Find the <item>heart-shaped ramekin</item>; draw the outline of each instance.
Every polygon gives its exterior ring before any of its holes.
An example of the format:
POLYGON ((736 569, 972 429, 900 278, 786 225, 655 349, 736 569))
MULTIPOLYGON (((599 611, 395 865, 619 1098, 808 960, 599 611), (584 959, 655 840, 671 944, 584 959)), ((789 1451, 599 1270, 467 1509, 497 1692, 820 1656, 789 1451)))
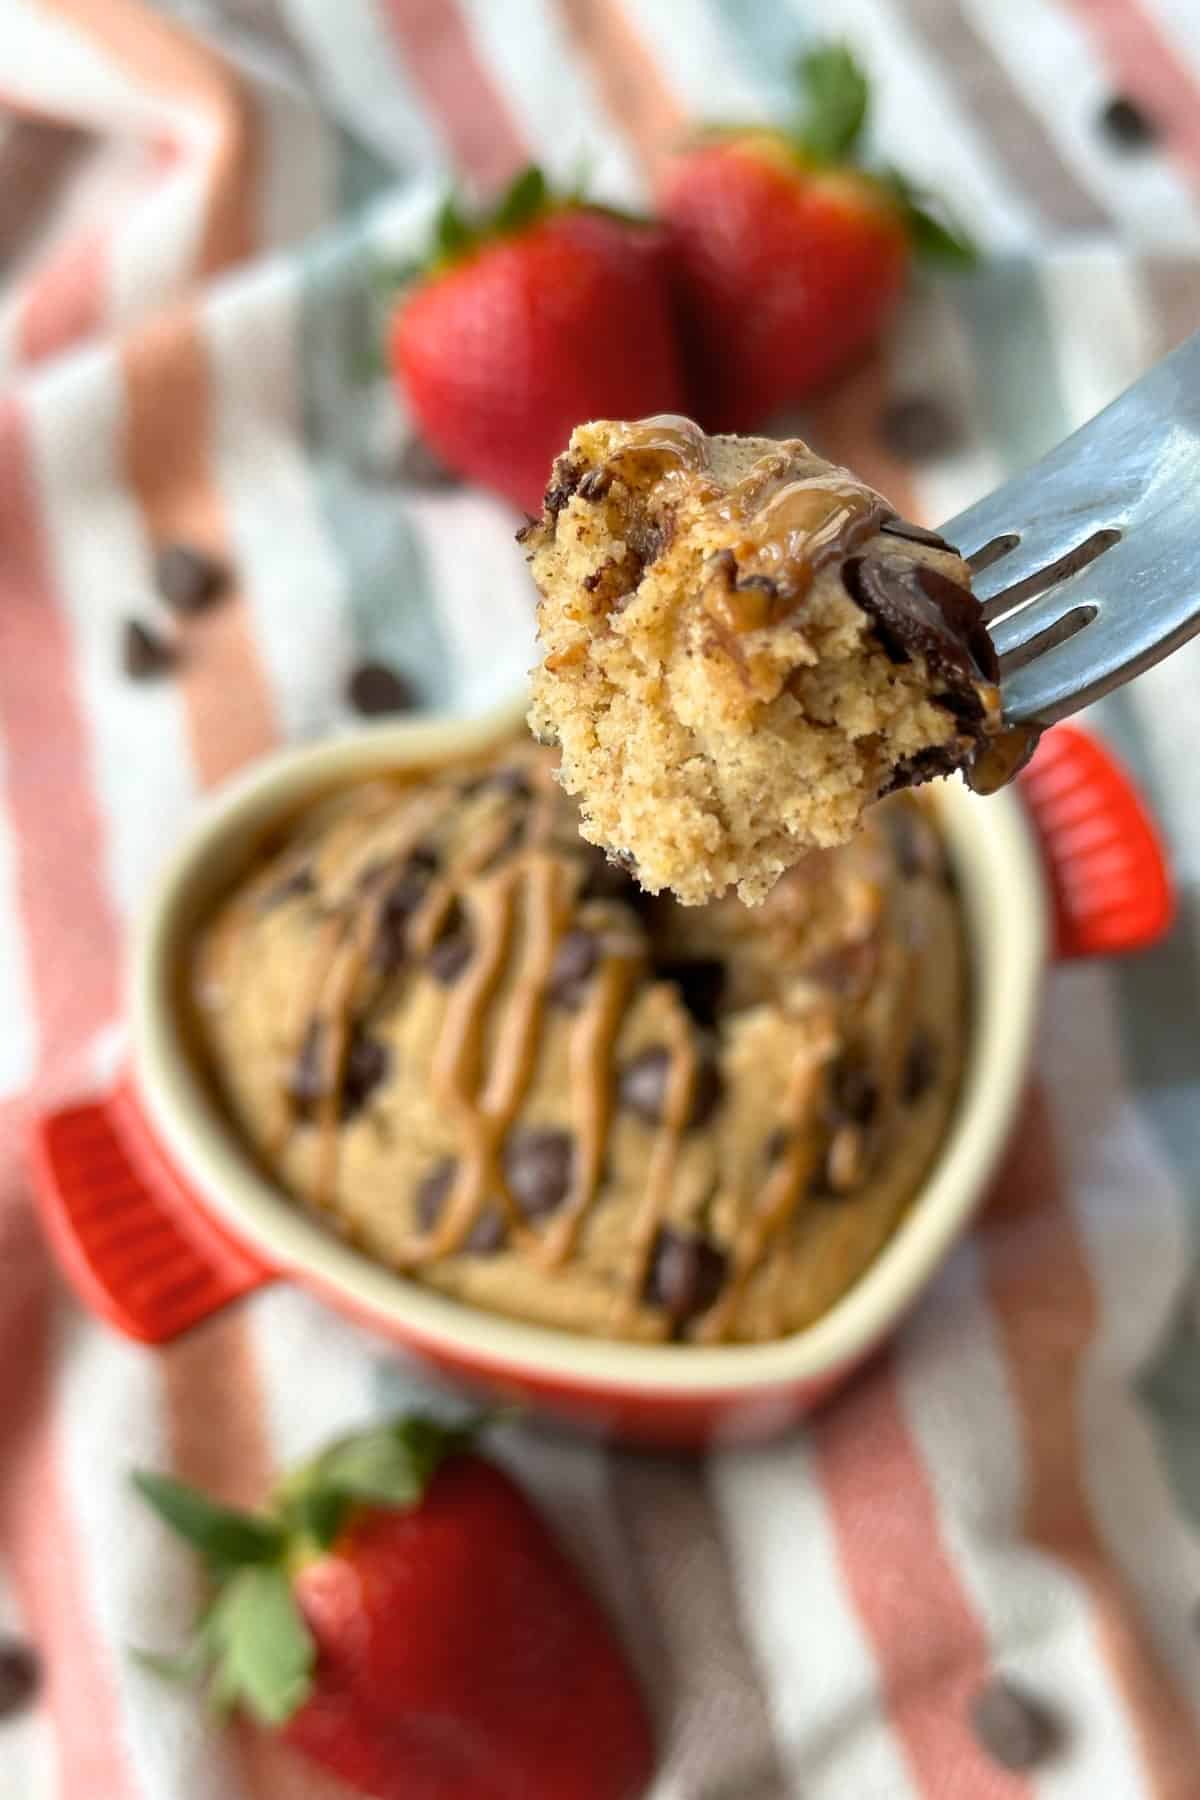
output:
POLYGON ((985 1192, 1010 1128, 1027 1073, 1042 974, 1048 954, 1111 953, 1149 943, 1170 921, 1171 886, 1157 837, 1127 779, 1092 738, 1064 726, 1049 735, 1018 787, 981 801, 958 783, 939 783, 934 797, 961 889, 973 960, 972 1025, 961 1095, 943 1148, 899 1229, 870 1268, 826 1315, 800 1333, 775 1343, 747 1346, 630 1345, 547 1329, 472 1309, 375 1264, 305 1215, 255 1167, 221 1116, 186 1047, 178 998, 182 964, 200 919, 272 829, 321 791, 383 769, 437 765, 481 749, 514 729, 521 708, 512 704, 482 720, 413 721, 363 729, 349 738, 275 754, 207 801, 167 865, 134 941, 129 1006, 130 1052, 126 1071, 114 1091, 39 1119, 34 1136, 35 1188, 44 1225, 64 1270, 84 1303, 127 1335, 163 1343, 268 1281, 291 1280, 467 1386, 624 1439, 675 1446, 762 1439, 780 1432, 827 1394, 881 1343, 930 1282, 985 1192))

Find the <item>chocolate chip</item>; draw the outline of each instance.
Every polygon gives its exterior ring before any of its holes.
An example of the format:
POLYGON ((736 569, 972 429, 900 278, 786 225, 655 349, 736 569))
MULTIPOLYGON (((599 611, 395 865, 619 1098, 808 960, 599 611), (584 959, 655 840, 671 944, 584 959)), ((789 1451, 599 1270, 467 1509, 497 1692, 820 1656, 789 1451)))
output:
POLYGON ((515 539, 518 544, 524 544, 529 538, 532 533, 540 524, 540 520, 527 513, 524 522, 515 534, 515 539))
POLYGON ((585 474, 583 466, 571 458, 563 456, 557 459, 554 465, 550 483, 545 492, 543 503, 546 513, 555 520, 558 514, 569 502, 577 490, 585 474))
POLYGON ((302 863, 289 872, 263 894, 259 902, 260 910, 268 910, 289 900, 306 896, 316 892, 318 883, 309 863, 302 863))
POLYGON ((883 522, 879 528, 882 533, 957 555, 958 551, 937 533, 898 516, 883 522))
POLYGON ((961 439, 961 430, 957 419, 938 401, 928 396, 913 395, 897 397, 886 406, 880 418, 880 435, 890 451, 903 459, 922 460, 945 455, 957 448, 961 439))
POLYGON ((441 986, 449 987, 455 983, 470 962, 473 952, 473 939, 469 929, 452 931, 438 942, 429 953, 426 966, 433 977, 441 986))
POLYGON ((881 797, 909 788, 916 787, 930 780, 954 773, 960 766, 959 759, 949 747, 928 746, 896 764, 889 780, 881 792, 881 797))
POLYGON ((139 620, 130 618, 123 625, 121 656, 124 673, 132 680, 150 679, 171 669, 177 661, 177 653, 173 645, 139 620))
POLYGON ((1099 124, 1104 131, 1121 149, 1140 150, 1155 142, 1159 134, 1157 123, 1135 102, 1125 95, 1116 95, 1105 104, 1099 115, 1099 124))
MULTIPOLYGON (((434 1166, 418 1185, 414 1198, 415 1213, 420 1229, 427 1234, 433 1231, 439 1220, 453 1185, 458 1166, 455 1158, 445 1158, 434 1166)), ((505 1221, 499 1207, 487 1202, 479 1214, 461 1247, 464 1252, 480 1255, 492 1255, 503 1246, 506 1235, 505 1221)))
POLYGON ((577 491, 580 498, 590 502, 595 502, 605 497, 611 489, 613 478, 612 470, 604 466, 590 470, 579 483, 577 491))
MULTIPOLYGON (((666 1046, 656 1045, 646 1048, 623 1066, 618 1078, 618 1098, 622 1104, 650 1125, 662 1122, 671 1074, 672 1058, 666 1046)), ((712 1056, 706 1047, 700 1050, 697 1060, 690 1117, 687 1122, 689 1127, 701 1125, 711 1114, 721 1094, 721 1077, 712 1056)))
POLYGON ((377 662, 363 662, 352 671, 346 687, 346 700, 355 711, 367 718, 411 711, 417 704, 416 692, 408 679, 384 664, 377 662))
POLYGON ((223 564, 194 546, 183 543, 173 543, 162 546, 156 553, 154 572, 156 585, 166 605, 177 613, 185 616, 200 613, 220 597, 228 586, 228 571, 223 564))
POLYGON ((39 1660, 32 1647, 13 1639, 0 1640, 0 1720, 9 1717, 25 1708, 32 1702, 40 1684, 41 1673, 39 1660))
POLYGON ((846 1060, 835 1067, 830 1080, 830 1104, 836 1122, 868 1126, 876 1113, 879 1097, 878 1081, 861 1064, 846 1060))
POLYGON ((726 981, 726 967, 719 959, 665 960, 655 966, 658 979, 672 982, 678 989, 682 1002, 693 1019, 703 1027, 711 1028, 715 1023, 726 981))
POLYGON ((847 559, 842 570, 846 590, 871 619, 875 634, 891 661, 903 665, 916 653, 923 657, 932 678, 956 691, 969 690, 978 679, 998 680, 997 656, 983 620, 981 606, 970 590, 930 567, 898 555, 882 554, 847 559))
POLYGON ((906 1104, 915 1104, 928 1090, 936 1077, 939 1060, 937 1044, 926 1030, 920 1029, 914 1034, 905 1061, 901 1084, 901 1097, 906 1104))
POLYGON ((971 1726, 982 1748, 1000 1767, 1013 1772, 1028 1770, 1044 1762, 1056 1747, 1059 1734, 1056 1722, 1042 1704, 1002 1676, 989 1681, 975 1696, 970 1705, 971 1726))
MULTIPOLYGON (((360 1112, 372 1092, 386 1077, 390 1064, 390 1053, 387 1046, 354 1027, 346 1054, 339 1097, 339 1117, 344 1122, 360 1112)), ((309 1023, 286 1084, 295 1114, 299 1119, 312 1120, 329 1090, 326 1062, 324 1021, 313 1019, 309 1023)))
POLYGON ((383 973, 390 973, 402 964, 407 950, 407 934, 409 922, 426 897, 430 876, 435 872, 438 862, 436 853, 419 847, 409 857, 390 885, 380 905, 376 934, 370 956, 371 967, 383 973))
POLYGON ((658 1232, 652 1249, 644 1291, 644 1301, 665 1311, 677 1326, 707 1311, 715 1301, 725 1281, 728 1263, 726 1253, 709 1239, 699 1234, 685 1233, 665 1225, 658 1232))
POLYGON ((510 1192, 528 1218, 537 1219, 555 1212, 569 1193, 574 1156, 574 1140, 568 1132, 550 1129, 526 1128, 510 1132, 503 1155, 504 1174, 510 1192))
POLYGON ((565 934, 558 945, 550 971, 548 993, 552 1002, 568 1010, 575 1010, 582 1002, 599 956, 599 944, 594 934, 582 928, 574 928, 565 934))
POLYGON ((361 1111, 372 1093, 386 1078, 390 1067, 391 1057, 387 1045, 356 1028, 352 1035, 343 1072, 339 1104, 340 1117, 344 1121, 351 1119, 361 1111))
POLYGON ((651 519, 642 514, 629 519, 624 527, 624 538, 629 549, 643 569, 657 560, 669 545, 674 534, 674 520, 668 517, 662 516, 651 519))

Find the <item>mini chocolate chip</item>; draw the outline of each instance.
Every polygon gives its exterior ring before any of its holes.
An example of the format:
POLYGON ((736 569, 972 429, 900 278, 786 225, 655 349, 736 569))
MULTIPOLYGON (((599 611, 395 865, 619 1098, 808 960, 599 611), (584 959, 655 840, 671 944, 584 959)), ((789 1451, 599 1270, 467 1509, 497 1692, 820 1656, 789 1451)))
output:
POLYGON ((429 954, 426 965, 431 975, 441 985, 447 987, 454 985, 469 963, 473 953, 473 939, 469 930, 465 928, 452 932, 435 945, 429 954))
POLYGON ((145 680, 169 671, 177 661, 177 652, 172 644, 139 620, 130 618, 124 622, 122 637, 121 656, 123 671, 131 680, 145 680))
POLYGON ((438 866, 437 853, 419 846, 410 855, 390 885, 381 903, 375 937, 370 956, 371 967, 383 973, 390 973, 400 966, 406 954, 408 924, 426 897, 430 877, 438 866))
POLYGON ((658 1232, 652 1249, 644 1291, 644 1301, 665 1311, 677 1326, 707 1311, 715 1301, 725 1281, 728 1259, 724 1251, 709 1239, 699 1234, 685 1233, 665 1225, 658 1232))
POLYGON ((410 711, 417 705, 417 696, 411 683, 406 677, 384 664, 368 661, 357 666, 351 673, 346 690, 347 701, 356 712, 368 718, 410 711))
POLYGON ((936 532, 899 517, 883 521, 879 528, 882 533, 957 555, 958 551, 936 532))
POLYGON ((726 966, 715 957, 691 960, 668 960, 655 965, 658 979, 672 982, 677 988, 684 1005, 693 1019, 706 1028, 711 1028, 715 1023, 726 981, 726 966))
MULTIPOLYGON (((671 1074, 672 1058, 667 1046, 655 1045, 645 1049, 623 1066, 618 1077, 618 1097, 621 1103, 650 1125, 662 1122, 671 1074)), ((721 1094, 721 1078, 711 1053, 702 1047, 697 1059, 689 1127, 701 1125, 711 1114, 721 1094)))
POLYGON ((13 1639, 0 1640, 0 1721, 29 1706, 40 1684, 41 1669, 39 1660, 32 1647, 13 1639))
POLYGON ((224 565, 196 547, 183 543, 174 543, 161 546, 155 557, 155 583, 162 598, 168 607, 182 615, 193 615, 204 610, 221 596, 228 584, 228 572, 224 565))
POLYGON ((879 554, 846 559, 842 570, 845 589, 870 618, 876 635, 890 660, 901 665, 915 654, 923 655, 931 676, 958 691, 981 679, 998 680, 998 664, 995 650, 983 621, 981 605, 967 587, 949 579, 939 571, 899 555, 879 554))
POLYGON ((524 522, 514 535, 517 543, 524 544, 540 523, 540 520, 526 513, 524 522))
POLYGON ((526 1128, 510 1132, 503 1154, 504 1173, 510 1192, 528 1218, 537 1219, 552 1213, 560 1207, 569 1192, 574 1156, 574 1140, 568 1132, 550 1129, 526 1128))
POLYGON ((879 1097, 878 1084, 873 1075, 859 1064, 848 1061, 839 1064, 834 1070, 831 1079, 830 1102, 837 1123, 847 1122, 863 1126, 870 1125, 877 1109, 879 1097))
POLYGON ((308 863, 302 863, 292 870, 264 893, 259 902, 260 910, 268 910, 289 900, 310 895, 317 890, 317 882, 311 867, 308 863))
POLYGON ((574 928, 565 934, 558 945, 550 971, 548 994, 553 1003, 572 1011, 581 1004, 599 956, 599 944, 594 934, 582 928, 574 928))
POLYGON ((602 466, 589 470, 579 483, 577 491, 580 498, 589 502, 594 502, 604 498, 611 489, 614 474, 610 468, 602 466))
POLYGON ((1116 95, 1105 104, 1099 115, 1099 125, 1120 148, 1128 150, 1140 150, 1152 144, 1159 136, 1157 124, 1136 102, 1124 95, 1116 95))
POLYGON ((390 1067, 391 1055, 387 1045, 356 1028, 352 1035, 346 1057, 339 1100, 340 1117, 344 1121, 351 1119, 362 1110, 373 1091, 386 1079, 390 1067))
MULTIPOLYGON (((418 1185, 414 1197, 415 1214, 420 1229, 427 1234, 433 1231, 439 1220, 453 1185, 458 1166, 455 1158, 445 1158, 434 1166, 418 1185)), ((505 1221, 499 1207, 487 1202, 479 1214, 461 1247, 463 1252, 481 1255, 492 1255, 503 1246, 506 1235, 505 1221)))
POLYGON ((919 1029, 915 1034, 909 1047, 904 1066, 901 1085, 901 1097, 906 1104, 915 1104, 928 1090, 936 1077, 939 1061, 938 1046, 927 1031, 919 1029))
POLYGON ((1000 1767, 1015 1772, 1031 1769, 1043 1762, 1056 1748, 1059 1733, 1054 1719, 1041 1703, 1005 1678, 997 1676, 979 1690, 971 1702, 970 1719, 973 1730, 982 1748, 1000 1767))
POLYGON ((885 407, 880 420, 880 433, 887 447, 896 455, 906 459, 921 460, 945 455, 957 448, 961 439, 961 430, 957 419, 937 400, 924 395, 899 396, 885 407))

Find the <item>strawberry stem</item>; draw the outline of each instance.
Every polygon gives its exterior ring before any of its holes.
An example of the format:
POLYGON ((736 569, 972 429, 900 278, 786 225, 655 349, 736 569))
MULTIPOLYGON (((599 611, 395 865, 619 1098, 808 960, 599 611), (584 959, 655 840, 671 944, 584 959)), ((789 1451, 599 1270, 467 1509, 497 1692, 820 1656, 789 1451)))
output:
POLYGON ((832 163, 850 160, 858 150, 866 122, 869 100, 869 78, 847 44, 832 42, 808 51, 797 60, 796 71, 801 88, 802 102, 795 137, 804 154, 815 162, 832 163))

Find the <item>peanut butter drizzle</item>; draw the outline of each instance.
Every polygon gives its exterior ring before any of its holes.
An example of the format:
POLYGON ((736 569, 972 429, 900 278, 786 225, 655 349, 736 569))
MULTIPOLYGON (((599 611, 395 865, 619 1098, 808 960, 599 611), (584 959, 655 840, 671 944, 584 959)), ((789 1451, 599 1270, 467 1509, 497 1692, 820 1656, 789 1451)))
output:
POLYGON ((655 1238, 668 1203, 680 1144, 691 1114, 697 1069, 697 1056, 687 1021, 681 1011, 670 1013, 667 1046, 672 1058, 662 1117, 651 1152, 644 1191, 633 1223, 630 1242, 630 1277, 626 1292, 617 1303, 618 1322, 626 1321, 636 1310, 645 1286, 655 1238))
POLYGON ((719 1343, 732 1325, 750 1279, 775 1235, 789 1223, 809 1186, 824 1150, 824 1136, 816 1104, 834 1046, 832 1032, 827 1043, 813 1052, 811 1059, 799 1061, 790 1087, 788 1111, 798 1126, 807 1116, 808 1128, 797 1134, 768 1178, 756 1205, 735 1236, 730 1247, 732 1268, 723 1293, 699 1323, 695 1335, 700 1342, 719 1343))
POLYGON ((646 958, 639 945, 628 955, 612 948, 592 980, 589 997, 574 1023, 568 1042, 568 1060, 576 1130, 576 1147, 570 1192, 559 1216, 545 1233, 533 1242, 532 1253, 539 1266, 547 1270, 563 1267, 571 1255, 599 1185, 612 1110, 610 1073, 615 1042, 637 972, 646 958))

